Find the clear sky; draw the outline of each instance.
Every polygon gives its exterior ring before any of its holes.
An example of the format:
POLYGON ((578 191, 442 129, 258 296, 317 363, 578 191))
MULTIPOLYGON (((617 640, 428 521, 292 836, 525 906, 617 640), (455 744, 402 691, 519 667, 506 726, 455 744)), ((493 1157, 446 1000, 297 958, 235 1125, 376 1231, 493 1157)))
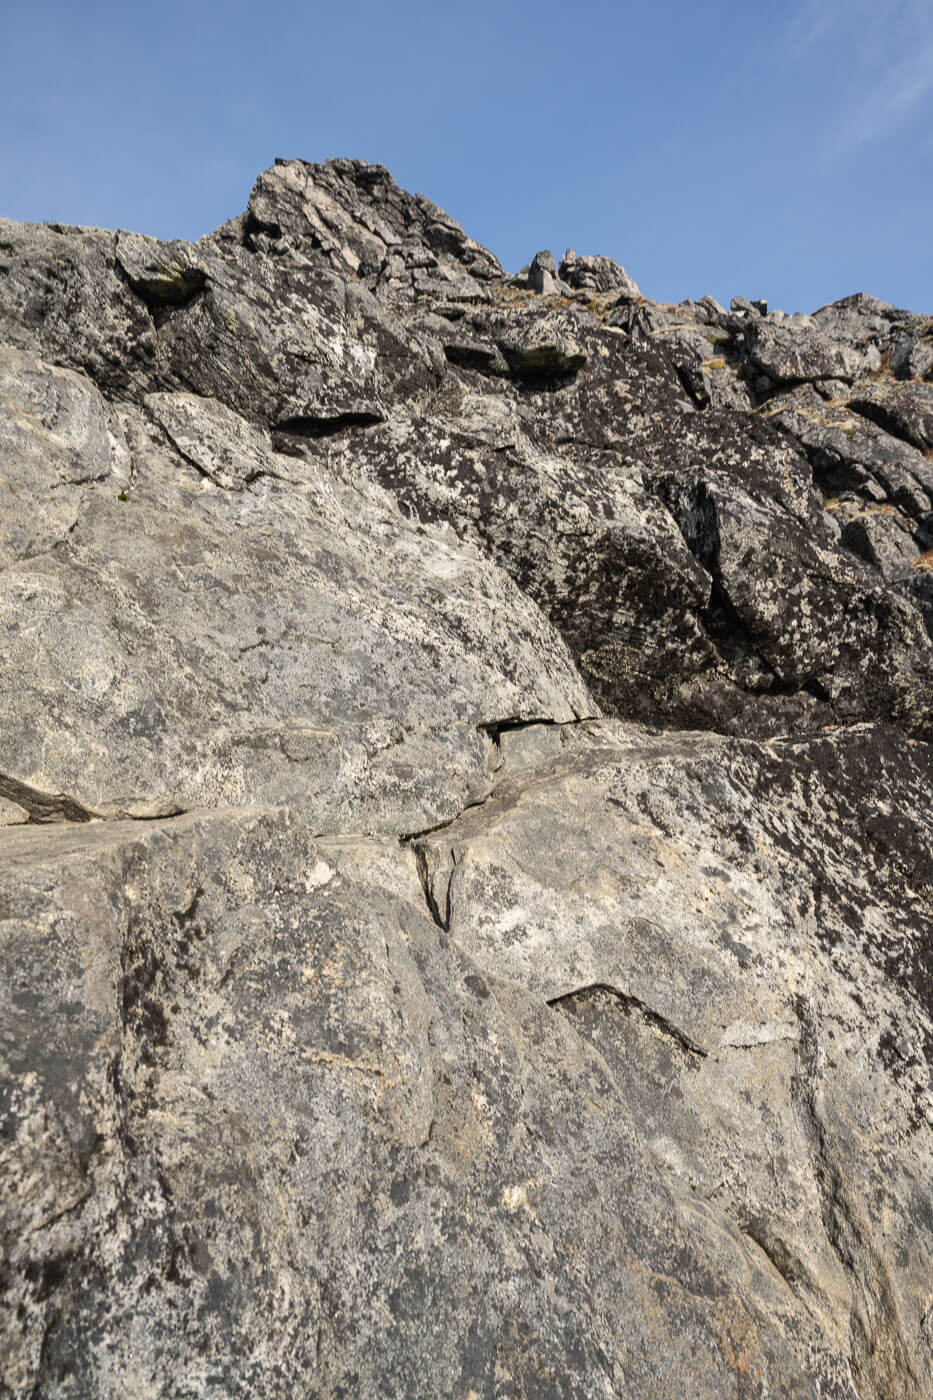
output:
POLYGON ((801 311, 860 289, 920 311, 933 311, 933 0, 578 0, 473 0, 457 5, 340 0, 327 4, 274 0, 185 1, 34 0, 6 7, 0 61, 0 212, 8 217, 132 228, 164 237, 197 237, 243 209, 253 178, 276 157, 353 155, 387 165, 401 185, 432 197, 514 271, 542 247, 606 253, 623 263, 648 296, 673 301, 710 292, 722 301, 738 293, 801 311))

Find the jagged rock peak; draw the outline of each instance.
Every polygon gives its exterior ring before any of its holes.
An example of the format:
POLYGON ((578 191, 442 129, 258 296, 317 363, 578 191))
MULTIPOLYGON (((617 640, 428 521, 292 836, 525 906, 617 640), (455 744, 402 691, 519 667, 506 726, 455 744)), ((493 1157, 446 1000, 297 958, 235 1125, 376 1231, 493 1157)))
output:
POLYGON ((393 258, 404 267, 433 266, 426 253, 439 263, 454 263, 479 280, 502 276, 502 269, 494 255, 470 238, 452 218, 422 195, 411 195, 399 187, 384 166, 339 157, 320 164, 280 159, 258 177, 251 193, 243 226, 245 235, 263 234, 272 240, 287 239, 296 250, 322 251, 337 271, 355 275, 379 274, 393 258))
POLYGON ((633 300, 641 296, 637 284, 619 264, 605 256, 578 256, 573 249, 567 249, 558 269, 560 279, 575 289, 598 292, 616 292, 633 300))

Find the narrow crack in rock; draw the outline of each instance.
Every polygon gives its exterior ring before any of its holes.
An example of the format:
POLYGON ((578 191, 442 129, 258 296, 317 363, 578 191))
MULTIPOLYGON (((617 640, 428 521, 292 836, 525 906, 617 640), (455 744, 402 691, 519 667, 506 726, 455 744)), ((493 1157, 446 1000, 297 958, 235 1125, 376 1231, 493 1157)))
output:
POLYGON ((587 984, 547 1000, 547 1005, 560 1011, 598 992, 610 996, 627 1014, 635 1011, 649 1024, 664 1036, 675 1042, 685 1054, 702 1059, 708 1058, 708 1053, 681 1029, 637 996, 623 992, 610 984, 599 982, 587 984))
POLYGON ((119 821, 128 820, 142 822, 157 821, 185 815, 187 809, 177 804, 167 804, 158 810, 148 811, 133 810, 109 805, 99 809, 87 806, 68 793, 48 793, 22 782, 11 775, 0 773, 0 797, 22 808, 27 814, 27 824, 82 823, 93 821, 119 821))
POLYGON ((10 775, 0 773, 0 796, 25 810, 31 823, 65 822, 87 822, 99 817, 100 813, 84 805, 66 793, 48 793, 25 784, 10 775))

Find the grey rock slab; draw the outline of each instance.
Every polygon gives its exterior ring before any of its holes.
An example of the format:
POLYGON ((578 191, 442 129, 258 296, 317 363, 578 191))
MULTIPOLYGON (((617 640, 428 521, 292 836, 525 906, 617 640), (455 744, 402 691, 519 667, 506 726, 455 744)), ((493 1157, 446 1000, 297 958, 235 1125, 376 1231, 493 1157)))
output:
MULTIPOLYGON (((296 481, 296 459, 262 451, 260 438, 215 403, 165 395, 154 408, 180 438, 200 437, 198 468, 173 453, 162 432, 132 409, 123 414, 135 466, 130 489, 90 482, 76 525, 57 548, 13 564, 0 574, 7 682, 0 696, 0 766, 8 797, 40 816, 97 813, 146 815, 223 802, 289 800, 320 829, 415 831, 452 814, 484 783, 490 741, 477 726, 509 716, 573 718, 594 708, 562 642, 537 609, 501 572, 454 538, 407 522, 378 486, 340 481, 308 464, 296 481), (218 488, 231 462, 257 478, 244 490, 218 488)), ((84 394, 103 416, 99 397, 88 383, 84 394)))
POLYGON ((651 303, 611 259, 540 257, 516 279, 430 200, 401 191, 381 165, 282 161, 258 177, 245 212, 195 244, 57 225, 0 224, 0 1297, 4 1390, 19 1400, 148 1397, 636 1397, 640 1400, 925 1400, 931 1389, 933 1251, 930 748, 933 720, 933 488, 925 358, 930 320, 859 295, 800 317, 753 304, 651 303))
POLYGON ((231 490, 243 489, 253 481, 280 469, 278 461, 274 467, 271 460, 273 448, 270 433, 248 423, 217 400, 188 393, 154 393, 143 398, 144 406, 167 435, 173 445, 184 458, 218 486, 231 490))
POLYGON ((385 399, 397 395, 403 398, 434 387, 437 378, 423 347, 397 335, 364 285, 344 280, 329 269, 296 256, 262 258, 245 246, 204 241, 196 247, 209 275, 203 292, 167 315, 158 330, 159 386, 189 390, 216 398, 239 413, 272 426, 291 425, 308 432, 335 430, 345 421, 378 421, 385 413, 385 399))
POLYGON ((0 219, 0 341, 41 356, 51 362, 87 373, 97 384, 112 392, 124 392, 141 382, 149 384, 155 358, 156 330, 150 311, 116 267, 117 234, 100 230, 16 223, 0 219))
POLYGON ((890 357, 890 369, 898 379, 933 379, 933 336, 927 327, 926 333, 919 333, 898 337, 893 344, 890 357))
POLYGON ((15 1400, 191 1393, 210 1398, 491 1394, 507 1385, 521 1395, 741 1398, 767 1387, 797 1400, 856 1400, 847 1360, 758 1246, 715 1202, 694 1193, 646 1144, 623 1077, 565 1014, 477 963, 429 919, 372 844, 314 843, 301 820, 277 808, 192 813, 178 820, 0 832, 0 1010, 4 1064, 2 1233, 5 1262, 6 1387, 15 1400))
POLYGON ((931 1102, 933 837, 928 798, 933 776, 929 748, 882 726, 862 726, 805 740, 757 743, 699 735, 655 735, 603 722, 550 730, 550 752, 529 750, 525 730, 500 733, 500 781, 488 801, 417 843, 431 904, 450 937, 477 964, 561 1009, 582 1039, 599 1050, 636 1115, 642 1139, 674 1179, 725 1210, 762 1249, 812 1318, 843 1347, 859 1396, 925 1396, 933 1375, 933 1353, 925 1326, 933 1255, 931 1102))
POLYGON ((86 485, 109 480, 116 492, 129 482, 130 458, 117 417, 86 378, 68 370, 53 368, 12 347, 0 345, 0 569, 18 560, 42 554, 63 542, 76 525, 86 485))
POLYGON ((147 391, 192 391, 215 398, 250 419, 274 426, 287 421, 309 431, 330 431, 347 421, 377 421, 384 415, 383 396, 415 397, 436 387, 438 375, 424 344, 396 332, 365 285, 336 276, 325 261, 314 261, 287 246, 277 257, 262 257, 240 239, 216 236, 195 244, 165 243, 141 235, 3 224, 0 241, 10 252, 10 272, 0 278, 0 339, 86 373, 107 393, 138 398, 147 391))
POLYGON ((808 318, 821 331, 834 340, 846 343, 860 351, 871 345, 881 351, 890 349, 894 338, 923 324, 928 318, 893 306, 867 294, 859 293, 821 307, 808 318))
MULTIPOLYGON (((260 435, 272 428, 275 448, 300 459, 307 442, 333 436, 359 443, 370 426, 399 412, 423 415, 457 390, 460 377, 480 377, 490 397, 506 395, 506 416, 518 414, 535 450, 584 470, 591 449, 621 453, 623 469, 636 469, 650 494, 650 477, 660 471, 693 472, 693 452, 719 459, 726 435, 742 445, 731 453, 739 462, 762 457, 753 433, 734 410, 748 401, 750 386, 734 374, 736 346, 721 370, 715 353, 697 366, 703 323, 689 324, 689 312, 630 302, 639 314, 625 335, 579 306, 542 306, 540 298, 509 299, 494 275, 473 276, 482 259, 439 213, 399 191, 379 168, 340 162, 313 170, 299 162, 276 166, 257 186, 257 210, 194 245, 162 244, 138 235, 12 227, 10 267, 0 286, 12 338, 60 362, 85 364, 103 389, 142 399, 148 394, 196 393, 246 418, 260 435), (426 287, 422 302, 451 316, 456 338, 428 325, 431 316, 381 305, 369 291, 397 255, 414 277, 453 278, 445 294, 426 287), (325 249, 317 223, 325 206, 344 234, 362 230, 385 248, 361 282, 325 249), (458 301, 462 276, 485 289, 472 308, 458 301), (673 345, 643 346, 645 329, 654 336, 673 337, 673 345), (39 300, 23 292, 23 276, 42 285, 39 300), (323 191, 311 223, 303 204, 323 191), (55 301, 62 278, 69 286, 69 303, 55 301), (66 336, 67 307, 78 335, 66 336)), ((601 655, 590 676, 606 703, 628 713, 657 715, 728 728, 772 730, 783 707, 787 726, 813 721, 811 699, 760 697, 756 674, 793 685, 772 656, 723 664, 738 676, 690 670, 662 695, 655 686, 633 711, 628 707, 631 637, 655 638, 646 613, 627 636, 603 638, 600 645, 619 648, 619 665, 601 655)), ((757 577, 767 592, 745 616, 760 618, 778 606, 795 607, 793 592, 781 605, 765 563, 757 577)), ((812 334, 806 318, 784 318, 780 325, 755 318, 771 332, 795 340, 812 334)), ((875 715, 879 708, 860 682, 844 713, 875 715)), ((772 507, 758 496, 760 524, 752 529, 766 555, 771 549, 766 518, 772 507)), ((902 650, 913 625, 898 616, 893 649, 902 650)), ((811 569, 813 551, 804 549, 794 571, 811 569)), ((574 586, 559 605, 566 615, 575 609, 574 586)), ((770 480, 780 479, 779 455, 771 450, 770 480)), ((898 662, 897 671, 909 678, 915 662, 898 662)), ((716 329, 734 337, 734 316, 716 329)), ((695 613, 677 631, 701 628, 695 613)), ((876 648, 862 627, 858 645, 876 648)), ((816 528, 811 512, 800 539, 816 528)), ((670 639, 660 634, 660 653, 667 654, 670 639)), ((908 588, 905 606, 915 607, 916 594, 908 588)), ((755 637, 739 648, 759 652, 755 637)))
POLYGON ((789 329, 755 317, 749 319, 744 332, 744 350, 751 364, 776 384, 833 379, 852 380, 865 370, 874 367, 865 355, 840 342, 834 342, 819 331, 808 328, 789 329))
POLYGON ((860 384, 848 403, 850 408, 878 425, 886 432, 900 439, 923 452, 933 451, 933 385, 918 383, 892 383, 880 381, 860 384))

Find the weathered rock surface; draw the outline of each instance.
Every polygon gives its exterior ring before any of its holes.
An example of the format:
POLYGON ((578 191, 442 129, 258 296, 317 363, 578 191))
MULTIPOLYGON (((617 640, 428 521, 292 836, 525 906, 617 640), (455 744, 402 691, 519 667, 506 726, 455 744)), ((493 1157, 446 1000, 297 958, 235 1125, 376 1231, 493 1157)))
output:
POLYGON ((765 319, 750 317, 745 332, 745 351, 751 364, 776 385, 784 385, 825 380, 853 380, 861 369, 877 369, 880 364, 880 355, 872 363, 872 359, 809 328, 776 326, 765 319))
POLYGON ((541 254, 515 278, 428 199, 402 192, 380 165, 281 161, 258 178, 245 213, 193 245, 106 231, 0 223, 0 1394, 32 1400, 114 1397, 649 1397, 922 1400, 933 1392, 933 764, 933 430, 929 319, 860 295, 797 317, 745 298, 653 304, 610 258, 541 254))
POLYGON ((578 256, 573 249, 567 249, 558 270, 559 277, 573 288, 593 292, 614 292, 636 300, 640 295, 637 285, 624 269, 611 259, 601 256, 578 256))
POLYGON ((933 1268, 928 1125, 929 942, 933 929, 933 828, 929 808, 933 765, 928 744, 907 743, 885 728, 856 726, 808 741, 782 740, 769 745, 699 736, 648 736, 600 724, 538 732, 531 750, 529 731, 502 733, 502 779, 490 801, 418 844, 431 901, 449 934, 483 971, 507 976, 564 1013, 583 1040, 598 1047, 637 1113, 638 1134, 674 1180, 721 1207, 763 1250, 806 1311, 820 1319, 845 1352, 858 1393, 921 1395, 928 1378, 909 1358, 926 1356, 925 1320, 933 1268))
MULTIPOLYGON (((54 458, 33 476, 15 440, 8 470, 28 488, 19 499, 26 549, 0 574, 0 605, 5 637, 5 685, 0 696, 0 792, 36 816, 66 802, 87 814, 150 816, 205 805, 271 801, 296 803, 316 830, 416 830, 450 816, 488 785, 486 726, 505 716, 572 718, 594 710, 559 638, 508 579, 455 540, 406 523, 378 489, 325 475, 312 464, 275 453, 263 435, 214 400, 160 393, 144 399, 148 416, 126 406, 115 416, 119 447, 108 460, 101 441, 81 445, 107 479, 88 483, 74 518, 39 551, 27 528, 50 496, 58 518, 63 497, 47 479, 54 458), (117 473, 132 453, 132 482, 117 473)), ((14 412, 32 457, 40 458, 45 424, 25 395, 42 378, 43 365, 30 363, 14 412)), ((97 391, 86 384, 90 425, 102 439, 108 411, 97 391)), ((76 376, 45 369, 50 400, 60 379, 74 393, 76 376)), ((60 434, 88 431, 83 421, 60 424, 60 434)))

